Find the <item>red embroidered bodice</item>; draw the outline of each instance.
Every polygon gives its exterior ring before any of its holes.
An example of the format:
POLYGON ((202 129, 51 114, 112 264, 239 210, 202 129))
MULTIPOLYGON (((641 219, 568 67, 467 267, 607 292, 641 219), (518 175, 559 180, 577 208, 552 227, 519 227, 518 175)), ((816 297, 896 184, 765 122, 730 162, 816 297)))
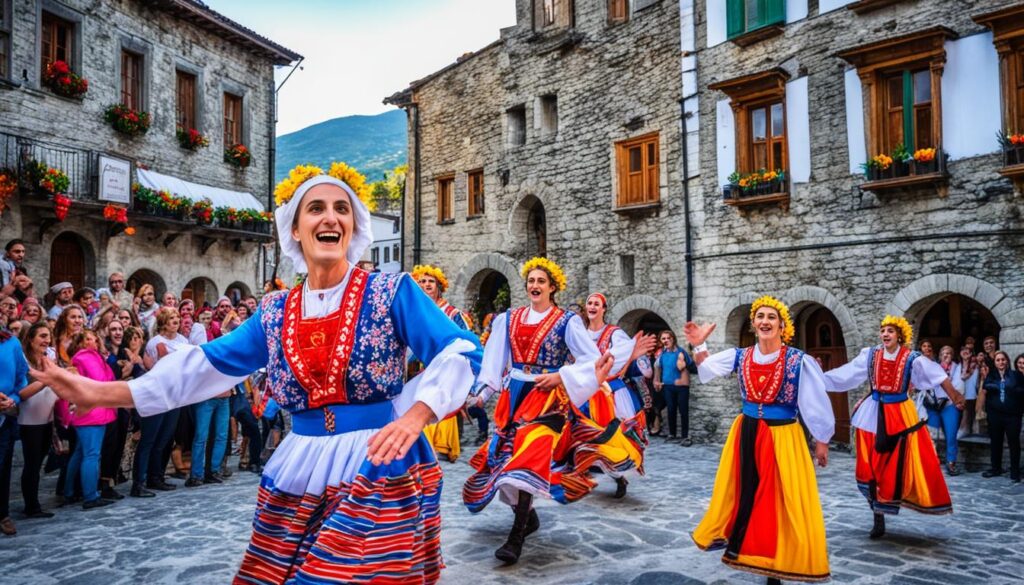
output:
POLYGON ((513 363, 535 365, 545 338, 565 312, 556 306, 539 322, 535 324, 527 324, 523 321, 529 312, 529 307, 522 307, 511 312, 509 323, 513 363))
POLYGON ((891 360, 885 359, 883 349, 878 349, 874 361, 873 390, 883 393, 899 393, 903 386, 903 377, 906 367, 906 363, 911 353, 909 349, 901 346, 895 359, 891 360))
POLYGON ((752 349, 747 352, 742 364, 744 378, 746 389, 746 401, 761 404, 769 404, 775 401, 782 387, 785 376, 786 349, 784 345, 779 352, 779 356, 774 362, 766 364, 756 363, 753 358, 755 351, 752 349))

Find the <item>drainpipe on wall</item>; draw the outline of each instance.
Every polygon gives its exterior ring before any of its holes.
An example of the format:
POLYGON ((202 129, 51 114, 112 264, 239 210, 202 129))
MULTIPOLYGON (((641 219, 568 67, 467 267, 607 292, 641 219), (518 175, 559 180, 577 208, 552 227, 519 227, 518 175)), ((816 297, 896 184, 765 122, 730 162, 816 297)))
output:
POLYGON ((417 103, 412 103, 410 107, 413 108, 414 148, 415 148, 414 161, 415 170, 414 181, 414 191, 413 196, 414 200, 413 235, 413 264, 421 264, 421 180, 420 157, 420 115, 417 103))
POLYGON ((692 233, 690 203, 688 157, 688 141, 687 137, 688 131, 685 97, 679 100, 681 114, 682 148, 682 167, 683 175, 682 182, 684 197, 684 216, 685 250, 684 255, 686 287, 686 322, 692 321, 693 316, 693 286, 694 278, 692 246, 692 233))

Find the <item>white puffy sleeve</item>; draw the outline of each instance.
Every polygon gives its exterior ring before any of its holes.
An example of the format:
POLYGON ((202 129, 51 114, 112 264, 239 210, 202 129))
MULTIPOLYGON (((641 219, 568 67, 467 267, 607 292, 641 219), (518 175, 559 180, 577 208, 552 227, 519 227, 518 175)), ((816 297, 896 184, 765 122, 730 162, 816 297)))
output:
POLYGON ((493 318, 491 326, 491 334, 484 349, 477 389, 477 394, 485 403, 495 393, 502 389, 503 376, 509 360, 508 334, 507 327, 507 313, 502 312, 493 318))
POLYGON ((598 349, 579 315, 575 315, 568 321, 565 341, 570 351, 575 359, 575 363, 566 365, 559 369, 563 385, 567 392, 571 401, 577 405, 584 404, 598 390, 598 386, 595 369, 595 363, 600 356, 598 349))
POLYGON ((620 329, 616 329, 612 335, 612 342, 609 351, 612 354, 615 361, 611 371, 613 376, 614 375, 624 370, 629 364, 629 359, 632 355, 635 345, 635 340, 620 329))
POLYGON ((825 375, 814 358, 805 354, 802 359, 800 378, 797 400, 800 414, 808 429, 817 441, 827 443, 833 437, 835 426, 835 420, 830 400, 827 394, 825 375))
POLYGON ((845 392, 856 388, 867 381, 868 377, 868 359, 871 348, 864 348, 855 359, 837 368, 832 369, 824 374, 826 385, 826 390, 830 392, 845 392))
POLYGON ((916 388, 939 388, 948 377, 944 369, 938 363, 923 357, 913 360, 911 371, 911 381, 916 388))
POLYGON ((709 355, 698 367, 698 375, 701 383, 707 383, 716 378, 730 375, 734 370, 737 348, 731 348, 709 355))

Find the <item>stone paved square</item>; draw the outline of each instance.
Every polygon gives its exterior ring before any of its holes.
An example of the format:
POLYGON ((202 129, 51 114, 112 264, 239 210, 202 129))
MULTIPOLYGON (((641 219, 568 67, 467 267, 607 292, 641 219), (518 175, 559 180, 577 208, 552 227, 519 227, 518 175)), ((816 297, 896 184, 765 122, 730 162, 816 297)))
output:
MULTIPOLYGON (((577 584, 616 585, 761 583, 764 579, 725 568, 716 553, 700 553, 687 536, 700 518, 709 499, 721 445, 700 445, 687 448, 654 437, 647 462, 648 477, 632 482, 628 496, 619 502, 611 497, 615 485, 604 477, 595 493, 570 507, 543 501, 538 508, 543 528, 527 541, 521 563, 505 569, 491 554, 503 542, 512 518, 507 508, 496 503, 474 517, 461 505, 460 488, 469 471, 467 451, 457 463, 442 463, 445 473, 443 546, 447 565, 442 584, 577 584)), ((110 507, 87 512, 77 507, 58 509, 54 520, 20 519, 20 495, 12 495, 12 507, 19 531, 17 537, 0 539, 2 583, 96 585, 229 583, 246 546, 258 479, 255 475, 238 471, 225 485, 176 490, 149 500, 126 499, 110 507)), ((867 539, 871 517, 853 481, 854 458, 849 454, 833 451, 829 467, 818 472, 834 582, 862 584, 1018 584, 1024 571, 1024 488, 1004 478, 985 480, 976 472, 949 479, 955 515, 931 517, 905 511, 888 523, 889 535, 878 543, 867 539)), ((55 473, 43 480, 43 493, 52 494, 55 473)), ((18 466, 11 486, 17 492, 18 466)))

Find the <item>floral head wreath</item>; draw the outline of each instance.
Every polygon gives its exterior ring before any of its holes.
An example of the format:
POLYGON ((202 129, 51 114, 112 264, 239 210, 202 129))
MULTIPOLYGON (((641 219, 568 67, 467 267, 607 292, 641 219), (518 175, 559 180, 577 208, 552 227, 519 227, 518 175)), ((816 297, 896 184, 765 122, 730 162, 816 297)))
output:
POLYGON ((540 257, 535 257, 525 263, 521 271, 521 275, 524 279, 528 276, 529 272, 535 269, 541 269, 547 272, 551 276, 557 292, 565 291, 567 284, 567 279, 562 269, 554 262, 546 258, 540 257))
POLYGON ((908 347, 912 347, 913 334, 913 330, 911 325, 905 318, 891 315, 887 315, 881 322, 880 327, 892 326, 898 329, 902 335, 903 339, 903 344, 908 347))
POLYGON ((783 324, 782 327, 781 336, 783 343, 789 343, 795 335, 795 328, 789 310, 788 306, 781 301, 771 296, 766 295, 759 298, 753 302, 750 312, 750 318, 752 322, 759 308, 768 307, 777 311, 783 324))
POLYGON ((434 278, 438 283, 441 292, 446 291, 449 285, 448 281, 443 271, 438 267, 430 265, 417 265, 413 267, 412 275, 413 279, 417 281, 423 276, 429 276, 434 278))

